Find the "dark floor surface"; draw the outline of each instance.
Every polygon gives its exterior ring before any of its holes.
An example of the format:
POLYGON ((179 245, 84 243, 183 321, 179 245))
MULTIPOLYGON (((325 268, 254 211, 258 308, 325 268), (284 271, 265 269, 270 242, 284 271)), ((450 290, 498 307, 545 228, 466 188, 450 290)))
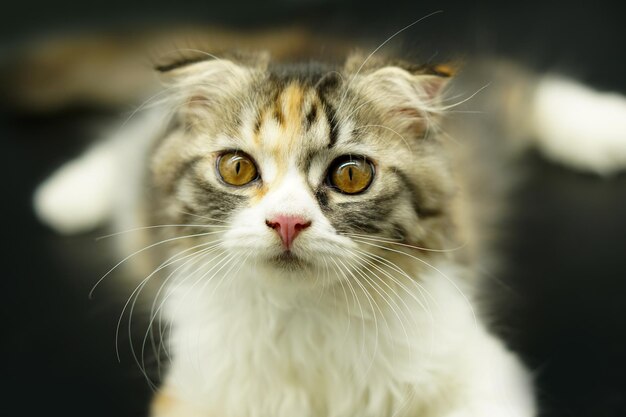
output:
MULTIPOLYGON (((34 186, 82 145, 85 131, 82 127, 92 113, 69 112, 50 117, 4 115, 0 118, 3 240, 2 257, 2 375, 5 403, 20 410, 17 415, 41 415, 86 416, 144 416, 150 390, 122 343, 122 363, 117 363, 113 335, 124 297, 113 295, 106 283, 90 301, 86 295, 95 281, 114 261, 106 257, 95 263, 86 261, 101 249, 91 236, 61 238, 36 222, 29 202, 34 186)), ((496 327, 534 370, 544 417, 601 417, 626 416, 626 175, 605 179, 570 172, 533 156, 528 156, 529 176, 514 195, 515 214, 509 223, 509 237, 503 249, 509 264, 505 272, 498 277, 498 292, 505 301, 496 327)), ((126 25, 136 19, 144 22, 194 16, 197 22, 221 21, 237 25, 284 22, 294 18, 320 30, 361 33, 382 40, 396 29, 440 7, 445 14, 413 31, 404 48, 418 47, 432 51, 457 49, 506 54, 542 69, 561 68, 598 87, 626 92, 626 71, 624 15, 617 3, 526 3, 513 6, 496 2, 420 5, 410 2, 394 4, 319 1, 252 3, 238 8, 230 3, 179 8, 172 18, 161 1, 145 12, 137 6, 115 7, 115 2, 101 8, 63 2, 31 8, 25 3, 15 3, 2 20, 5 45, 54 31, 126 25)))

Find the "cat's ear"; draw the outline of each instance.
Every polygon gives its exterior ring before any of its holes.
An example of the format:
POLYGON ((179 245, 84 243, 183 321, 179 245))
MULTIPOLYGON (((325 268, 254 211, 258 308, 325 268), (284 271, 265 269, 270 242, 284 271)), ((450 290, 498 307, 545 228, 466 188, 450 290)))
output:
POLYGON ((346 70, 354 72, 358 90, 375 104, 391 123, 398 127, 418 133, 425 131, 443 110, 442 99, 443 93, 454 72, 451 66, 443 66, 412 65, 401 62, 378 62, 357 65, 349 60, 346 65, 346 70))
POLYGON ((206 117, 229 97, 234 97, 251 82, 255 73, 266 68, 269 60, 269 55, 264 53, 248 54, 235 53, 223 54, 219 57, 200 51, 195 51, 191 54, 180 55, 177 60, 168 62, 161 62, 156 68, 167 92, 168 103, 177 110, 177 114, 187 120, 193 120, 194 115, 206 117))

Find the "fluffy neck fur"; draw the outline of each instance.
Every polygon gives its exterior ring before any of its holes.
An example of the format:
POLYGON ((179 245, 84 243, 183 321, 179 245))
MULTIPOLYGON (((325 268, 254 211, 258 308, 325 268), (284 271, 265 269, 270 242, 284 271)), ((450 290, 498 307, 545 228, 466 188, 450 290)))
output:
MULTIPOLYGON (((419 287, 406 281, 412 291, 396 291, 384 301, 372 288, 354 289, 338 286, 316 291, 300 291, 266 284, 257 271, 245 267, 223 279, 214 279, 201 290, 191 282, 172 284, 173 296, 168 302, 168 314, 174 326, 171 342, 174 364, 167 385, 190 402, 220 415, 273 416, 358 416, 404 415, 405 411, 414 410, 413 402, 434 405, 433 401, 451 396, 449 384, 438 384, 433 381, 450 381, 460 364, 454 358, 460 340, 468 340, 467 335, 480 330, 473 321, 468 301, 453 281, 463 271, 450 269, 429 272, 419 287)), ((378 289, 389 294, 394 289, 378 289)))

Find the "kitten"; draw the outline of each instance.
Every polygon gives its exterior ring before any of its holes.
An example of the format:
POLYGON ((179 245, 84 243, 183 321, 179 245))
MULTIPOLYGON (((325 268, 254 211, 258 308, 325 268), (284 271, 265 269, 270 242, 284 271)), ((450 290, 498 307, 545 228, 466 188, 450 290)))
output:
POLYGON ((355 54, 342 65, 316 63, 276 64, 263 55, 236 55, 179 62, 162 68, 167 85, 155 98, 159 104, 131 120, 119 132, 64 167, 36 191, 35 206, 40 218, 62 232, 80 232, 112 219, 116 229, 142 228, 129 234, 124 247, 127 253, 150 254, 140 287, 147 284, 162 269, 165 273, 150 317, 155 321, 162 315, 173 326, 164 347, 172 363, 153 402, 152 416, 286 417, 309 416, 529 417, 536 414, 531 378, 514 354, 486 329, 484 317, 476 303, 481 281, 479 266, 490 260, 489 246, 502 209, 498 202, 506 188, 510 158, 533 145, 558 162, 600 173, 610 173, 626 166, 626 98, 600 94, 564 79, 536 76, 502 63, 465 67, 457 77, 449 67, 424 65, 355 54), (485 111, 489 118, 455 112, 462 108, 485 111))

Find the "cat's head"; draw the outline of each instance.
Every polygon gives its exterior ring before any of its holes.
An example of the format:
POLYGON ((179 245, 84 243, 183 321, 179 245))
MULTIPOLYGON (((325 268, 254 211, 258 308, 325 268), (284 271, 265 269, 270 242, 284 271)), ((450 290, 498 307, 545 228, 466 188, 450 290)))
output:
MULTIPOLYGON (((377 60, 355 54, 342 66, 335 67, 313 63, 297 65, 273 65, 266 59, 247 60, 213 59, 167 68, 170 96, 168 101, 173 118, 168 136, 157 145, 152 161, 152 182, 155 189, 154 209, 161 223, 215 225, 211 228, 196 227, 178 234, 213 233, 182 241, 188 248, 215 241, 224 252, 238 260, 274 272, 276 276, 307 278, 327 269, 356 268, 371 256, 386 256, 387 241, 436 249, 446 244, 450 229, 450 201, 454 188, 438 126, 440 114, 440 93, 449 75, 444 69, 377 60)), ((394 246, 394 250, 406 250, 404 246, 394 246)))

